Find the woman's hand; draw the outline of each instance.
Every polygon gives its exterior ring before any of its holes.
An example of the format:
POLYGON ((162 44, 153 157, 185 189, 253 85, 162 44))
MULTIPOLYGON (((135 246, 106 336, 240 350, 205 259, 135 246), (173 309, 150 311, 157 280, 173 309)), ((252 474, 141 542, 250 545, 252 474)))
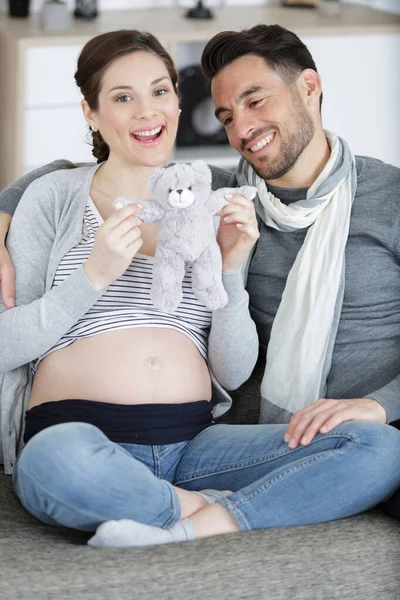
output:
POLYGON ((253 202, 238 194, 226 194, 225 197, 229 202, 220 212, 220 223, 217 235, 217 241, 220 247, 222 258, 222 269, 224 273, 231 273, 239 270, 247 258, 251 249, 259 237, 259 233, 254 205, 253 202))
POLYGON ((137 252, 143 243, 140 226, 143 222, 137 215, 143 207, 138 204, 132 204, 118 210, 109 217, 98 229, 91 254, 84 265, 84 269, 92 284, 99 290, 104 290, 123 273, 125 272, 137 252))

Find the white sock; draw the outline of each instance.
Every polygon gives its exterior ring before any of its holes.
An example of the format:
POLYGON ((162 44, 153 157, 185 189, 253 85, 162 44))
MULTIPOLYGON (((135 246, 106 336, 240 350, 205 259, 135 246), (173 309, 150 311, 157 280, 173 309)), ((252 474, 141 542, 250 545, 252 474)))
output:
POLYGON ((208 504, 213 504, 221 498, 226 497, 232 494, 233 492, 229 490, 222 490, 207 489, 203 490, 194 492, 200 496, 207 501, 208 504))
POLYGON ((196 534, 194 526, 190 519, 183 519, 169 529, 164 529, 140 523, 132 520, 123 519, 121 520, 106 521, 99 526, 94 536, 88 541, 88 545, 96 547, 136 547, 156 545, 192 540, 196 539, 196 534))

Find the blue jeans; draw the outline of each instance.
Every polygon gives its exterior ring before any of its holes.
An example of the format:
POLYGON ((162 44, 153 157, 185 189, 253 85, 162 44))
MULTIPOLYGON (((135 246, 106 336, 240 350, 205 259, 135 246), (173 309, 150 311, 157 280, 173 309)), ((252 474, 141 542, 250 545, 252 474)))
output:
POLYGON ((181 512, 179 499, 174 486, 194 491, 208 488, 232 490, 232 494, 219 501, 233 514, 242 530, 315 523, 345 517, 368 509, 390 496, 400 484, 400 431, 386 425, 364 422, 346 422, 325 435, 318 434, 309 446, 290 449, 283 439, 286 425, 214 425, 201 432, 195 439, 166 446, 119 444, 112 442, 95 426, 83 423, 69 423, 52 426, 35 435, 19 454, 14 471, 14 488, 25 508, 43 522, 92 532, 104 521, 115 519, 130 519, 165 528, 170 527, 179 520, 181 512))

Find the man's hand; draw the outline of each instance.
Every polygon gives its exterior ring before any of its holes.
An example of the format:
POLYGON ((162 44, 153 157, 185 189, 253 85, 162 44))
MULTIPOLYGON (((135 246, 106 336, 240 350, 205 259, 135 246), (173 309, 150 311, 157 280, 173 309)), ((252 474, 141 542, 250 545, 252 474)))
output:
POLYGON ((11 221, 11 217, 5 213, 0 213, 0 288, 2 300, 4 304, 7 308, 11 308, 15 306, 15 273, 14 268, 7 250, 5 246, 5 240, 11 221))
POLYGON ((0 285, 2 301, 7 308, 13 308, 15 305, 15 271, 6 247, 4 245, 0 245, 0 285))
POLYGON ((253 202, 238 194, 226 194, 225 197, 229 202, 220 212, 220 224, 217 235, 217 241, 220 247, 222 258, 222 269, 224 273, 230 273, 238 271, 247 258, 251 249, 259 237, 259 234, 255 210, 253 202))
POLYGON ((292 417, 285 432, 284 439, 288 444, 290 448, 296 448, 299 444, 306 445, 312 441, 317 433, 327 433, 337 426, 344 422, 353 420, 386 423, 386 411, 377 401, 370 398, 358 398, 356 399, 321 399, 295 413, 292 417))

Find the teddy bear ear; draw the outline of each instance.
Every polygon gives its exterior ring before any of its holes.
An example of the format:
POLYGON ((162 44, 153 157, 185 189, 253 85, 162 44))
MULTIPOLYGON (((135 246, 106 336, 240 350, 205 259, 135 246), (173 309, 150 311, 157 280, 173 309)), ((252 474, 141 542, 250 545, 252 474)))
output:
POLYGON ((192 168, 193 168, 196 172, 201 174, 206 177, 208 182, 211 184, 212 178, 212 174, 210 169, 206 162, 201 160, 198 160, 191 163, 192 168))
POLYGON ((148 184, 150 189, 154 194, 157 183, 163 174, 165 170, 165 167, 160 167, 150 175, 148 179, 148 184))

